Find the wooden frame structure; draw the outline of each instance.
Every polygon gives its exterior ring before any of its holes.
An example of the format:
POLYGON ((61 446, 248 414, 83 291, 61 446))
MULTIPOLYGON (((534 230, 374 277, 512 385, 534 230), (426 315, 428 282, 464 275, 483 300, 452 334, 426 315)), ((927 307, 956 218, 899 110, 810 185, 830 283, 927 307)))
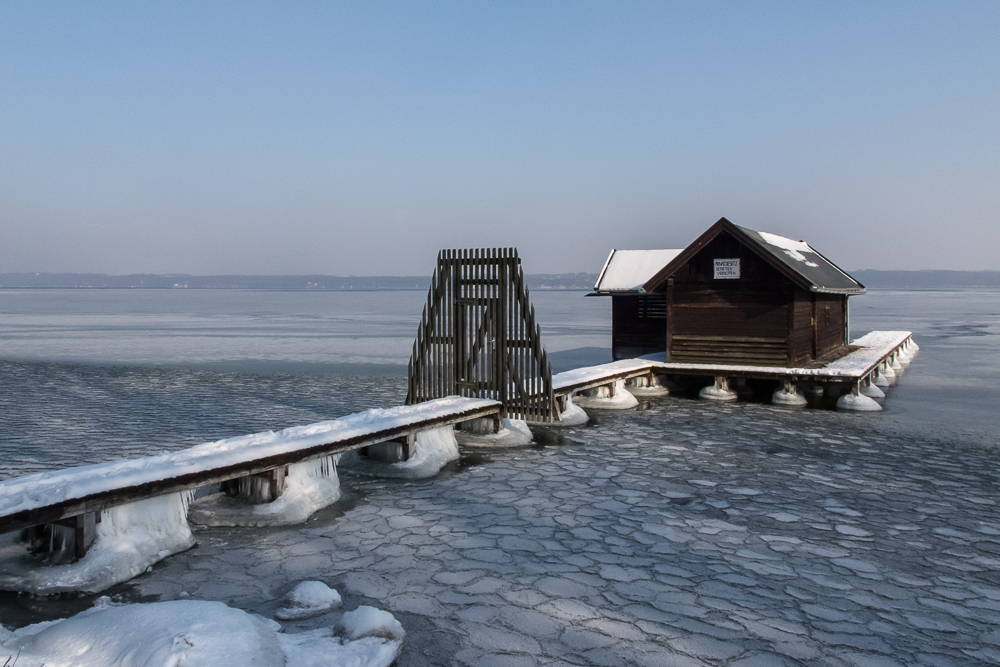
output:
POLYGON ((499 418, 521 419, 532 422, 551 422, 560 418, 552 383, 552 373, 529 296, 516 248, 441 250, 408 367, 408 405, 453 395, 498 400, 502 406, 499 418))

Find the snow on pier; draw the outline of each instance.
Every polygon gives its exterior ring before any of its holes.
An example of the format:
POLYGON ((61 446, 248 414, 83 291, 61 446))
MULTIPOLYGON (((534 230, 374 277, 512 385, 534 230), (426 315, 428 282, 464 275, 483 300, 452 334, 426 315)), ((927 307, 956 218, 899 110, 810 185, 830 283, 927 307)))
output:
POLYGON ((499 403, 489 400, 452 397, 409 406, 370 410, 329 421, 225 439, 166 454, 33 474, 0 482, 0 533, 7 532, 120 504, 267 471, 274 468, 351 450, 425 430, 499 413, 499 403))

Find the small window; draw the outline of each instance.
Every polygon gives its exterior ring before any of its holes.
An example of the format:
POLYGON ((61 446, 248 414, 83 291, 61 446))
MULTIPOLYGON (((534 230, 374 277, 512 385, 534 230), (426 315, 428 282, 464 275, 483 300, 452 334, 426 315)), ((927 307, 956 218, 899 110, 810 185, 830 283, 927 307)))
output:
POLYGON ((825 325, 829 326, 831 323, 831 309, 828 304, 825 308, 824 317, 825 325))

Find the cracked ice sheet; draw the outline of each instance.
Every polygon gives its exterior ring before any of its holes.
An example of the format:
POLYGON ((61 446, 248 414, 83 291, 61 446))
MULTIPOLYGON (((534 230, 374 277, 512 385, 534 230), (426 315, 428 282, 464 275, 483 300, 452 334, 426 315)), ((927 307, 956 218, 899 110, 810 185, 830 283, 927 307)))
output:
MULTIPOLYGON (((959 666, 995 662, 1000 593, 995 577, 1000 528, 992 451, 958 441, 917 440, 883 432, 878 424, 820 410, 793 414, 757 404, 718 406, 667 397, 650 401, 646 411, 602 415, 599 426, 565 430, 568 445, 492 452, 489 462, 419 484, 344 476, 344 505, 319 512, 305 527, 244 531, 209 529, 197 533, 200 548, 175 556, 134 581, 136 592, 172 599, 184 592, 270 616, 297 582, 315 578, 340 591, 348 608, 367 603, 391 611, 419 641, 404 643, 399 665, 518 663, 667 664, 792 664, 826 659, 849 665, 867 660, 880 664, 933 665, 947 658, 959 666)), ((304 621, 298 629, 313 631, 329 621, 304 621)))

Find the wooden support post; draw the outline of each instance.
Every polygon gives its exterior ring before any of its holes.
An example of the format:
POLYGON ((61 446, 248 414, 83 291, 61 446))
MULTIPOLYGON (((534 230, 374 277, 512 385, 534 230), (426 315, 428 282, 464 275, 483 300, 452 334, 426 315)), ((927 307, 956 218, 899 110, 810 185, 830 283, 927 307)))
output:
POLYGON ((58 525, 70 528, 74 530, 75 543, 75 557, 78 559, 85 557, 87 551, 96 539, 96 525, 100 520, 99 512, 90 512, 54 522, 58 525))
POLYGON ((288 466, 283 466, 264 472, 253 475, 251 476, 269 481, 270 503, 279 497, 285 485, 285 478, 288 472, 288 466))
POLYGON ((416 433, 411 433, 392 441, 400 444, 402 448, 402 460, 404 461, 409 460, 412 454, 416 439, 416 433))

